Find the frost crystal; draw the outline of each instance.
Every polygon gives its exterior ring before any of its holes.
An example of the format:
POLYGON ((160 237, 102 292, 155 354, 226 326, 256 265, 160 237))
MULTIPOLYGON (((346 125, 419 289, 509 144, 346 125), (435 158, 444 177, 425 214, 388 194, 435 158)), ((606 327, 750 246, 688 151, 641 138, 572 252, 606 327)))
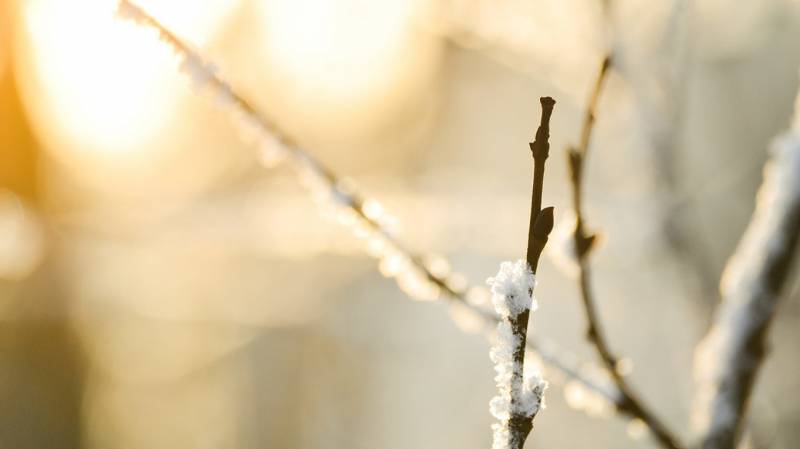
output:
POLYGON ((526 261, 520 260, 516 262, 503 262, 497 275, 486 280, 490 286, 493 296, 492 300, 496 311, 503 317, 515 317, 526 310, 536 310, 538 306, 531 294, 535 285, 534 276, 526 261))
POLYGON ((487 280, 493 294, 492 301, 501 319, 497 326, 496 343, 491 349, 490 358, 495 363, 496 381, 499 394, 490 401, 490 412, 500 422, 493 424, 493 449, 507 449, 514 446, 514 440, 520 437, 512 433, 508 423, 513 416, 532 419, 544 405, 543 396, 547 383, 536 373, 525 373, 522 362, 514 360, 514 354, 524 350, 522 336, 515 333, 512 323, 523 312, 536 309, 537 303, 532 295, 535 284, 534 276, 525 260, 514 262, 503 262, 497 275, 487 280))
POLYGON ((122 0, 124 1, 120 1, 117 7, 117 14, 120 18, 133 21, 138 23, 142 23, 146 21, 146 16, 142 10, 137 6, 127 1, 122 0))
POLYGON ((188 76, 196 89, 200 90, 207 86, 216 76, 217 68, 212 64, 205 62, 198 54, 192 53, 186 53, 182 59, 179 69, 188 76))
POLYGON ((532 373, 524 380, 521 398, 518 408, 522 415, 532 417, 536 415, 540 409, 545 407, 544 392, 548 388, 548 383, 542 379, 539 373, 532 373))

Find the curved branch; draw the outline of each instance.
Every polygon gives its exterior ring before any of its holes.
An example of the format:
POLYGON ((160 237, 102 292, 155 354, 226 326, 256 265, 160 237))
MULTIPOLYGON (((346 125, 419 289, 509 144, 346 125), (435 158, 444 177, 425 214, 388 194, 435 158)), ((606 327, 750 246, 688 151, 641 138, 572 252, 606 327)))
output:
POLYGON ((617 368, 617 358, 612 352, 602 329, 591 287, 591 274, 588 257, 596 236, 587 232, 584 226, 585 218, 582 208, 584 163, 587 155, 598 102, 603 85, 611 64, 611 56, 606 56, 603 60, 587 105, 579 146, 568 151, 573 203, 576 219, 573 243, 578 266, 579 286, 587 323, 586 337, 595 348, 621 394, 621 401, 617 403, 618 411, 641 420, 648 426, 654 436, 664 448, 677 449, 681 446, 675 437, 644 403, 632 389, 625 378, 617 368))
MULTIPOLYGON (((533 185, 526 259, 525 263, 530 271, 531 279, 528 295, 532 295, 533 285, 533 277, 536 273, 539 259, 553 226, 553 207, 541 210, 541 203, 546 160, 549 154, 549 124, 555 101, 549 97, 541 97, 540 101, 542 108, 541 120, 534 141, 530 146, 534 163, 533 185)), ((526 352, 528 326, 531 309, 529 306, 518 313, 509 315, 506 319, 514 341, 512 357, 513 364, 516 368, 511 375, 511 384, 521 386, 525 379, 523 370, 526 352)), ((530 416, 513 403, 520 399, 512 397, 512 408, 508 423, 507 448, 512 449, 521 449, 532 429, 534 415, 530 416)))

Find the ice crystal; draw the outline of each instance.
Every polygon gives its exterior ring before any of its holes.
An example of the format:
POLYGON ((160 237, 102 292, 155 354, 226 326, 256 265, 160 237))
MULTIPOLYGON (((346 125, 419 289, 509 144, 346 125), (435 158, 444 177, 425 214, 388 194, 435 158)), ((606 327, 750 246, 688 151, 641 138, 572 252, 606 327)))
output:
POLYGON ((543 395, 547 385, 535 371, 525 372, 522 360, 515 360, 515 354, 524 353, 523 334, 517 334, 512 324, 524 311, 535 310, 537 304, 532 295, 535 284, 534 276, 526 261, 520 260, 516 262, 503 262, 497 275, 487 280, 493 294, 492 301, 501 319, 497 327, 495 344, 490 351, 490 358, 495 363, 496 379, 499 394, 490 401, 490 412, 500 422, 493 424, 493 449, 506 449, 513 446, 514 440, 519 435, 514 435, 509 426, 510 420, 514 417, 522 417, 532 419, 543 405, 543 395))

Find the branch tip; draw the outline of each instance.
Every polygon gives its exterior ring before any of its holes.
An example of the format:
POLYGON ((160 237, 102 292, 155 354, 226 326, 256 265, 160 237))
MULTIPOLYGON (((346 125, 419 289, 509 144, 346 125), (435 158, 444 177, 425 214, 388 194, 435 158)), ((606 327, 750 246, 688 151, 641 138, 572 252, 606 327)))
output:
POLYGON ((550 97, 541 97, 540 100, 542 110, 539 127, 537 129, 534 141, 529 144, 534 159, 545 160, 549 155, 549 127, 551 118, 555 103, 556 103, 554 99, 550 97))
POLYGON ((577 237, 575 250, 579 259, 583 259, 593 248, 597 240, 597 234, 590 234, 588 235, 581 235, 577 237))
POLYGON ((601 68, 601 72, 606 72, 610 67, 613 61, 612 55, 611 54, 607 54, 603 60, 601 68))

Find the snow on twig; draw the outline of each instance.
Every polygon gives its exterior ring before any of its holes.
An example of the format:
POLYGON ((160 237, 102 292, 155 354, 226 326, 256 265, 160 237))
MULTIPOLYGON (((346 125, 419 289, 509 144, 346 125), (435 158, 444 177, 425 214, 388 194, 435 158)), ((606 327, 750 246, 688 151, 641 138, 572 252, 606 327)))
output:
POLYGON ((524 352, 525 336, 514 323, 524 313, 529 313, 537 309, 537 303, 532 294, 535 284, 535 278, 526 260, 514 262, 503 262, 497 275, 487 280, 493 294, 492 300, 496 311, 502 318, 497 327, 497 341, 491 348, 490 357, 495 364, 496 375, 495 379, 499 392, 490 403, 490 411, 499 422, 493 424, 493 449, 514 449, 522 447, 533 420, 540 409, 544 407, 544 394, 547 384, 531 366, 515 356, 519 352, 524 352), (520 429, 520 423, 515 423, 514 420, 526 422, 527 433, 520 429))

